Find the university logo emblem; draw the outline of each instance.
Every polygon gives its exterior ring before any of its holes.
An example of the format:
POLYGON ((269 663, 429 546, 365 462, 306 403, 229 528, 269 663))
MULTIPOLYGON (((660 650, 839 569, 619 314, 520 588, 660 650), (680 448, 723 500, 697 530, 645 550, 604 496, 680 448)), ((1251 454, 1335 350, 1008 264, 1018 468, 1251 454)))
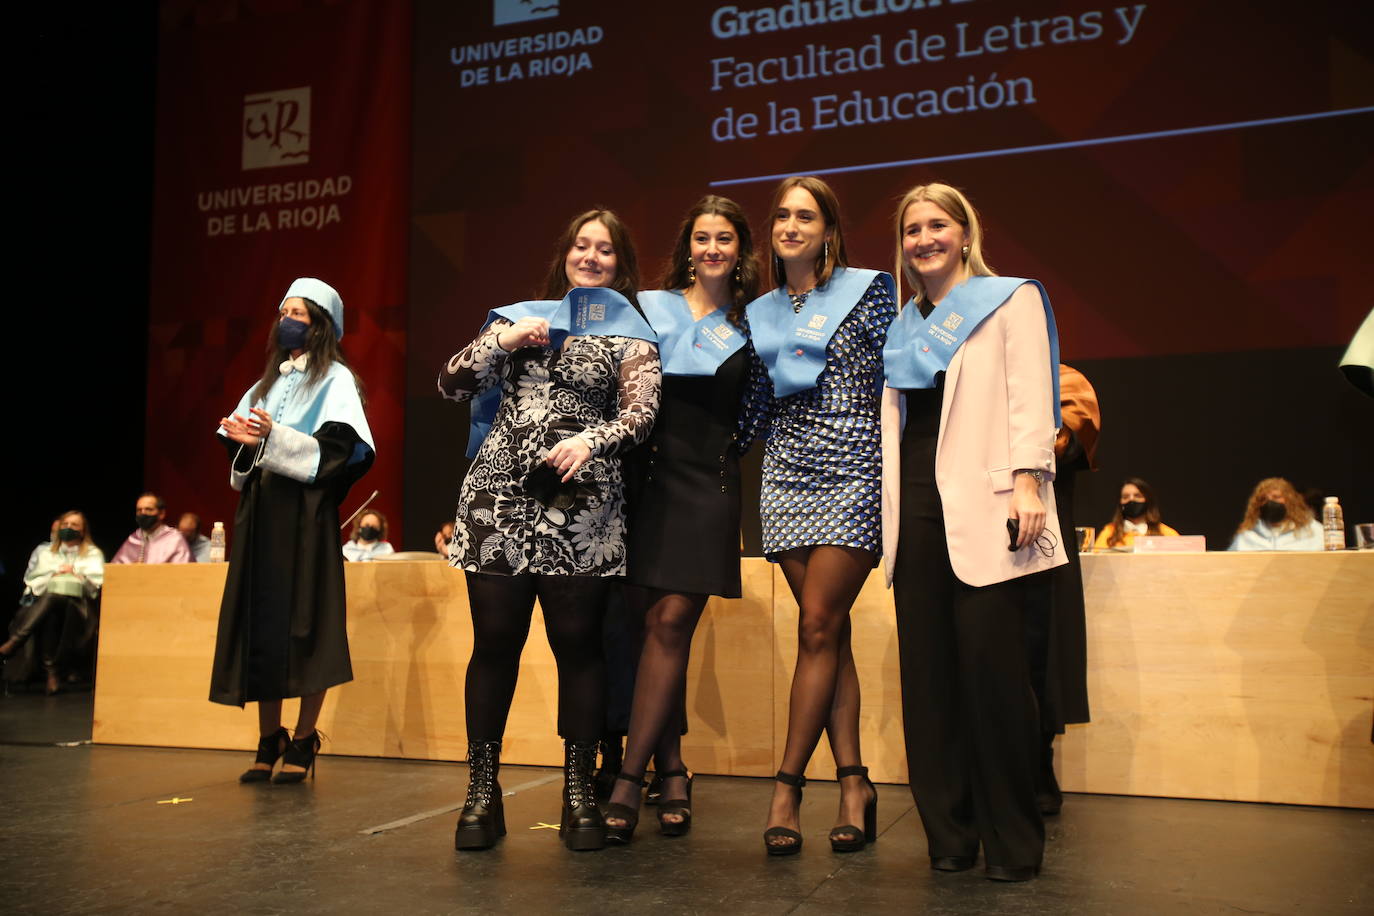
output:
POLYGON ((242 125, 242 170, 309 163, 311 86, 245 95, 242 125))
POLYGON ((498 26, 525 22, 541 19, 554 18, 559 15, 559 0, 493 0, 493 25, 498 26))
POLYGON ((943 322, 943 326, 950 331, 956 330, 960 325, 964 319, 959 314, 951 312, 943 322))
POLYGON ((605 321, 605 305, 601 303, 595 303, 590 305, 588 318, 592 321, 605 321))
POLYGON ((828 316, 822 314, 818 314, 811 317, 808 326, 809 328, 818 330, 823 328, 828 316))

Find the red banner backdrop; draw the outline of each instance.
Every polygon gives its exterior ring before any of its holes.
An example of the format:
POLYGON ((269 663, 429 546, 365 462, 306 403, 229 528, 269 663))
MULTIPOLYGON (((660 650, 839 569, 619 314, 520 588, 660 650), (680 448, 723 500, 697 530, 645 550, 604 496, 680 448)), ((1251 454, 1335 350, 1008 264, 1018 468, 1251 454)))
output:
POLYGON ((266 338, 283 292, 296 276, 317 276, 338 288, 345 303, 344 352, 366 387, 367 411, 377 446, 377 462, 344 509, 381 490, 373 506, 388 514, 392 541, 400 542, 405 336, 405 292, 409 170, 411 8, 408 0, 355 0, 328 3, 168 2, 162 6, 150 321, 145 485, 165 495, 171 516, 195 510, 205 522, 232 519, 234 503, 223 449, 214 437, 215 425, 263 370, 266 338))

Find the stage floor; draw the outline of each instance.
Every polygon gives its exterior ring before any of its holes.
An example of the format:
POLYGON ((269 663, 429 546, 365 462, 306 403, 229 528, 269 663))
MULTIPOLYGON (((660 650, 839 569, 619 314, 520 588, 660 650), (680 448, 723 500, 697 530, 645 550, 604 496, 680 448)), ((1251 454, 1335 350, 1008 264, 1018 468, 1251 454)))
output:
POLYGON ((634 912, 739 914, 916 912, 965 914, 1370 913, 1374 903, 1374 811, 1094 795, 1069 795, 1061 816, 1048 820, 1048 846, 1042 878, 1022 886, 991 883, 980 872, 931 873, 919 820, 906 787, 880 786, 880 842, 859 854, 832 855, 825 841, 838 796, 833 782, 808 785, 803 815, 806 849, 797 857, 768 859, 759 838, 771 784, 759 778, 702 777, 695 786, 697 828, 685 839, 662 838, 650 817, 631 847, 574 854, 560 846, 554 829, 530 829, 559 819, 560 772, 535 766, 503 769, 509 836, 491 851, 459 854, 452 850, 453 823, 467 780, 463 765, 350 757, 323 757, 313 786, 240 786, 235 777, 251 761, 250 753, 88 745, 92 696, 80 692, 56 695, 22 694, 0 699, 0 896, 8 912, 85 913, 133 912, 268 913, 634 912))

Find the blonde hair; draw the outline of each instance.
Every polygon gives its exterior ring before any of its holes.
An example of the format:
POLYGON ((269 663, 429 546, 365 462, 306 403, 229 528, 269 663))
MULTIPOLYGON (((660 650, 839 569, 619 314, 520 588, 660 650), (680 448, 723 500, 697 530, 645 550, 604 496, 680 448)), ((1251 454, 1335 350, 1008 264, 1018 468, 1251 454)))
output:
MULTIPOLYGON (((88 521, 84 513, 78 510, 69 510, 57 518, 59 531, 66 518, 74 516, 81 520, 82 530, 82 538, 79 543, 80 553, 85 554, 90 547, 94 546, 88 521)), ((62 544, 60 538, 55 536, 52 540, 50 548, 53 553, 57 552, 62 544)))
POLYGON ((1290 531, 1305 527, 1313 521, 1314 516, 1311 508, 1290 482, 1283 478, 1274 477, 1261 480, 1251 493, 1243 519, 1237 529, 1237 534, 1254 528, 1259 520, 1261 508, 1268 499, 1269 490, 1278 490, 1284 498, 1287 513, 1284 521, 1277 526, 1278 531, 1290 531))
POLYGON ((899 279, 898 302, 902 301, 900 283, 902 277, 911 286, 915 299, 919 302, 927 293, 919 275, 905 260, 902 247, 903 220, 908 207, 913 203, 927 201, 942 209, 964 229, 968 253, 964 260, 972 276, 996 276, 996 273, 984 258, 982 244, 983 235, 980 217, 970 201, 958 188, 942 183, 935 182, 913 187, 904 196, 895 212, 896 246, 896 275, 899 279))

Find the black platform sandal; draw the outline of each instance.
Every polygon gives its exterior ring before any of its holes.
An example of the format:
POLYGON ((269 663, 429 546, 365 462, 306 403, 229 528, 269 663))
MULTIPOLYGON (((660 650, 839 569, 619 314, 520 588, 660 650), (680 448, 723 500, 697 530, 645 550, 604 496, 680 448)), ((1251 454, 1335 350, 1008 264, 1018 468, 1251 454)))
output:
POLYGON ((837 826, 828 834, 833 852, 851 852, 863 849, 865 845, 876 842, 877 837, 876 822, 876 811, 877 795, 876 788, 868 777, 868 768, 863 766, 848 766, 838 768, 836 772, 837 782, 844 777, 855 776, 861 777, 873 795, 864 808, 864 830, 852 825, 837 826), (844 839, 845 835, 851 839, 844 839))
MULTIPOLYGON (((766 829, 763 836, 768 855, 779 856, 797 854, 801 849, 804 837, 798 832, 786 827, 777 826, 766 829), (792 839, 791 843, 769 843, 770 838, 792 839)), ((800 806, 806 780, 804 776, 789 773, 779 770, 775 776, 775 780, 797 789, 798 807, 800 806)))
POLYGON ((321 738, 318 731, 314 731, 308 736, 291 740, 285 750, 282 761, 284 765, 302 766, 302 771, 278 771, 272 778, 272 783, 277 785, 302 783, 308 774, 313 778, 318 752, 321 746, 321 738))
POLYGON ((693 778, 684 768, 663 772, 660 777, 665 779, 682 777, 686 780, 686 798, 660 799, 657 815, 661 834, 668 836, 684 836, 691 830, 692 815, 691 806, 693 778), (682 819, 678 821, 665 820, 668 815, 676 815, 682 819))
POLYGON ((266 737, 261 737, 256 751, 255 764, 266 764, 268 769, 251 768, 241 774, 238 780, 242 783, 268 782, 272 776, 272 770, 276 763, 283 755, 291 737, 284 727, 279 727, 276 731, 266 737))
MULTIPOLYGON (((607 843, 626 844, 631 842, 640 817, 640 808, 612 802, 607 805, 604 814, 607 821, 605 828, 605 839, 607 843), (610 817, 626 822, 621 826, 616 826, 609 823, 610 817)), ((622 771, 617 774, 616 779, 629 782, 642 789, 647 784, 640 773, 639 777, 622 771)))

